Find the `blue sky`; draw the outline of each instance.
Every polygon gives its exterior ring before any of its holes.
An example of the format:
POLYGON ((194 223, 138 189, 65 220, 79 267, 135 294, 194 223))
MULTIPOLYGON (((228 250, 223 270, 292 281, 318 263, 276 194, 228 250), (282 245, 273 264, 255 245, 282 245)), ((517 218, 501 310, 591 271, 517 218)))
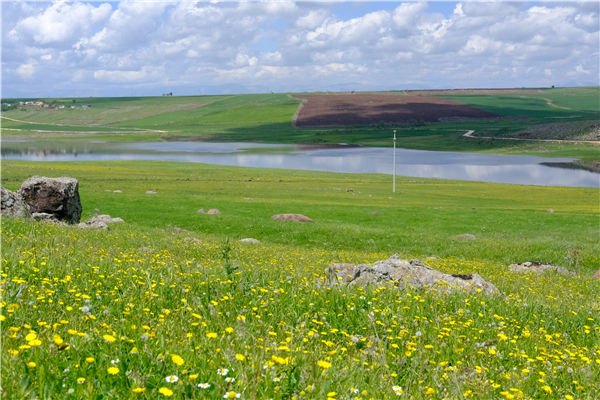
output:
POLYGON ((121 96, 158 95, 167 91, 179 95, 231 93, 462 88, 578 86, 599 84, 599 3, 594 1, 572 2, 539 1, 535 2, 468 1, 462 2, 327 2, 257 1, 241 2, 146 0, 126 0, 120 2, 28 1, 2 1, 2 97, 121 96))

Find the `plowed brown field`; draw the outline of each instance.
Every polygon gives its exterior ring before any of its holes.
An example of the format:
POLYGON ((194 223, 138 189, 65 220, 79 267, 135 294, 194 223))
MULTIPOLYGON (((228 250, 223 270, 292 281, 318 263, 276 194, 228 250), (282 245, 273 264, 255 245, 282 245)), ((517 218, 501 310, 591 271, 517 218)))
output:
POLYGON ((341 94, 295 95, 294 97, 304 100, 295 117, 294 124, 298 126, 337 126, 388 123, 397 123, 402 124, 418 122, 434 122, 450 118, 485 118, 496 117, 496 114, 489 112, 451 100, 426 95, 416 94, 341 94))

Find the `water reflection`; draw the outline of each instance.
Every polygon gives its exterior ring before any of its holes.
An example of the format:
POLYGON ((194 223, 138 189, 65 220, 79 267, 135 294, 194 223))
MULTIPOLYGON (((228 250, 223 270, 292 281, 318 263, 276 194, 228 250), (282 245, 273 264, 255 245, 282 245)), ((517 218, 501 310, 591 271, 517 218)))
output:
MULTIPOLYGON (((392 173, 392 148, 369 148, 345 146, 326 147, 273 145, 250 143, 161 142, 143 143, 118 143, 79 140, 75 142, 44 142, 2 141, 2 159, 11 159, 42 161, 131 160, 152 160, 190 162, 237 166, 312 170, 357 173, 392 173)), ((600 187, 600 175, 586 170, 550 167, 541 163, 548 162, 547 158, 528 156, 507 156, 484 154, 443 152, 397 149, 397 175, 426 178, 437 178, 534 185, 579 186, 600 187)), ((556 163, 569 164, 572 159, 551 159, 556 163)))

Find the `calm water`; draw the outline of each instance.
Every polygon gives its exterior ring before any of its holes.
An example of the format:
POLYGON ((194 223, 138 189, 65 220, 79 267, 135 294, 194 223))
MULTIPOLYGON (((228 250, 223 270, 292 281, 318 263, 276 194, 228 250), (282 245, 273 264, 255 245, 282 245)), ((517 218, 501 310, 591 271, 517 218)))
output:
MULTIPOLYGON (((2 159, 44 161, 133 160, 152 160, 190 162, 251 167, 296 169, 356 173, 374 173, 393 174, 393 150, 389 148, 374 148, 343 146, 328 147, 275 145, 247 143, 163 142, 133 143, 113 143, 79 140, 72 142, 65 141, 46 143, 19 141, 2 141, 2 159)), ((444 152, 397 149, 396 175, 416 177, 467 180, 534 185, 575 186, 600 187, 600 174, 582 170, 546 166, 540 163, 554 162, 569 163, 572 159, 552 159, 529 156, 508 156, 484 154, 444 152)))

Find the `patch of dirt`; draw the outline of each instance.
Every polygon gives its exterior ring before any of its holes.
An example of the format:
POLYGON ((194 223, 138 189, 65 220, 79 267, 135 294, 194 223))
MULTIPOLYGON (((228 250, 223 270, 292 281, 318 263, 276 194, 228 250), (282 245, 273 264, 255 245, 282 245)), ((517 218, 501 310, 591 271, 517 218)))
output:
POLYGON ((393 123, 404 124, 422 122, 437 122, 443 119, 454 118, 492 118, 498 115, 448 99, 439 98, 426 95, 408 93, 375 94, 361 93, 349 94, 295 95, 295 97, 303 101, 296 114, 294 122, 296 126, 334 126, 363 125, 385 123, 393 123))

